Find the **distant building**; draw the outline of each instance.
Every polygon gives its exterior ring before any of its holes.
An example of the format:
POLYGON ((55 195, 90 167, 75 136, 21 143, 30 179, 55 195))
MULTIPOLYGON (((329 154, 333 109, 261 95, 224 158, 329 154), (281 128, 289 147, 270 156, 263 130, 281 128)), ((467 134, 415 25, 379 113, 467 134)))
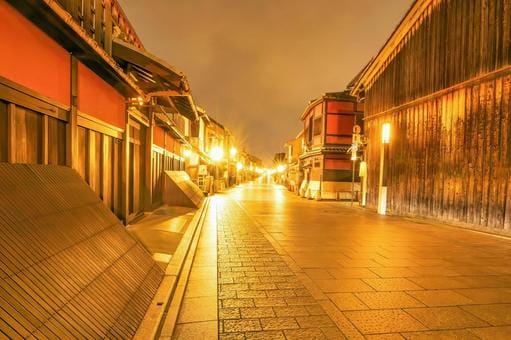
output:
POLYGON ((303 179, 303 172, 300 166, 299 158, 303 151, 303 129, 295 138, 286 142, 284 146, 286 153, 286 177, 287 181, 286 184, 289 190, 297 194, 300 185, 303 179))
MULTIPOLYGON (((346 92, 326 93, 320 98, 310 102, 301 117, 303 124, 303 136, 304 146, 303 153, 299 156, 304 178, 300 186, 300 195, 309 198, 322 199, 346 199, 351 198, 353 165, 348 152, 352 142, 353 127, 356 125, 363 126, 363 104, 357 103, 356 98, 351 96, 346 92)), ((356 190, 359 191, 357 168, 355 169, 356 190)))

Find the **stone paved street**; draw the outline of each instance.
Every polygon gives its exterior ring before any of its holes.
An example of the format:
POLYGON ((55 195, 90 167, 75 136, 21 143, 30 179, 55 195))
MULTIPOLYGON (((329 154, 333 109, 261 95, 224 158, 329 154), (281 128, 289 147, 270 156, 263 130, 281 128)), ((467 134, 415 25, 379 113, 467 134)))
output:
MULTIPOLYGON (((511 240, 504 238, 448 226, 390 216, 383 216, 338 202, 319 202, 302 199, 275 185, 248 184, 211 198, 208 224, 202 236, 209 240, 216 224, 217 259, 218 305, 218 333, 220 339, 337 339, 350 338, 387 339, 418 338, 509 339, 511 335, 511 240)), ((208 333, 212 338, 211 316, 203 320, 198 319, 187 325, 187 332, 181 328, 177 338, 189 338, 200 333, 193 327, 208 324, 208 333)), ((210 247, 204 255, 199 248, 197 259, 202 261, 212 255, 210 247)), ((199 292, 196 281, 192 281, 191 289, 199 292)), ((198 310, 212 307, 196 305, 198 310)), ((206 273, 213 275, 211 265, 206 273)))

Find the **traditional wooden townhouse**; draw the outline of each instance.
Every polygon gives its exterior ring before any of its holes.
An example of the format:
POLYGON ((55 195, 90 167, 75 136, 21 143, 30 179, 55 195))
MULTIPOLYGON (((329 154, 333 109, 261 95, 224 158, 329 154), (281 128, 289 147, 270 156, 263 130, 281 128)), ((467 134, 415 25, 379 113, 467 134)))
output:
POLYGON ((289 190, 297 194, 301 183, 303 179, 303 173, 300 162, 299 158, 303 151, 304 140, 303 142, 304 131, 302 129, 299 134, 295 138, 290 140, 285 143, 284 148, 286 152, 286 184, 289 190))
POLYGON ((414 3, 390 37, 356 82, 352 91, 365 105, 366 133, 369 139, 367 151, 368 179, 368 203, 383 213, 431 217, 500 232, 509 232, 511 228, 511 160, 510 135, 511 127, 510 110, 511 88, 511 3, 503 0, 419 0, 414 3))
POLYGON ((0 0, 0 34, 4 46, 0 55, 0 162, 67 165, 77 171, 112 211, 126 223, 145 210, 151 209, 160 203, 162 171, 172 169, 185 170, 183 151, 189 146, 190 126, 198 117, 185 75, 164 61, 146 51, 130 23, 117 2, 93 0, 77 1, 68 0, 54 1, 47 0, 13 1, 0 0))
MULTIPOLYGON (((326 93, 321 97, 310 102, 301 117, 304 125, 303 134, 303 152, 299 157, 303 171, 303 180, 300 186, 299 192, 301 196, 316 199, 347 199, 352 197, 353 164, 348 153, 351 146, 354 126, 363 127, 363 104, 357 103, 356 98, 344 92, 326 93)), ((356 191, 359 191, 357 168, 355 170, 356 191)))

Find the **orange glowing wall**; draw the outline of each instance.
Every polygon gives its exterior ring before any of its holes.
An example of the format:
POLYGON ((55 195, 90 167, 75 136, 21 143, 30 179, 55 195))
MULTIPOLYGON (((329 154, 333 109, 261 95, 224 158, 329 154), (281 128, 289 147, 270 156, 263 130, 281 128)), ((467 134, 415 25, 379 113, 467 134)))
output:
POLYGON ((153 144, 163 148, 165 144, 165 138, 164 134, 165 134, 164 130, 160 127, 156 126, 154 126, 153 131, 153 144))
POLYGON ((125 128, 125 114, 126 107, 125 102, 125 98, 110 85, 87 67, 79 62, 78 71, 78 110, 120 128, 125 128))
POLYGON ((70 105, 70 56, 68 52, 3 0, 0 0, 0 39, 2 46, 0 54, 0 75, 14 82, 24 86, 44 96, 66 105, 70 105))
POLYGON ((166 142, 166 150, 174 153, 176 144, 178 144, 173 137, 168 134, 167 133, 166 142))
POLYGON ((155 126, 153 130, 153 144, 158 146, 162 148, 166 148, 167 151, 174 152, 174 149, 177 143, 173 137, 163 129, 161 127, 155 126))

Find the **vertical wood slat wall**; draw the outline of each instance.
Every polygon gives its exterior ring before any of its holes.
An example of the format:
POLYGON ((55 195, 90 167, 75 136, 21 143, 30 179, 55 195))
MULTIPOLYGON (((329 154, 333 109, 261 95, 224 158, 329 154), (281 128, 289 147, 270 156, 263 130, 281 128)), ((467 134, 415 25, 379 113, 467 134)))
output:
POLYGON ((65 165, 66 158, 65 157, 66 122, 52 117, 45 116, 27 108, 15 104, 0 100, 0 162, 46 164, 65 165))
POLYGON ((511 136, 510 104, 511 94, 511 0, 445 0, 434 1, 366 90, 366 132, 369 138, 368 154, 370 195, 369 204, 375 206, 377 202, 381 126, 385 121, 392 124, 392 135, 388 161, 388 207, 393 212, 406 215, 435 217, 439 219, 457 221, 503 230, 511 230, 511 149, 508 144, 511 136))
MULTIPOLYGON (((66 165, 66 131, 68 127, 67 121, 48 116, 11 102, 0 100, 0 162, 36 164, 45 164, 66 165)), ((77 153, 76 170, 106 204, 118 217, 122 218, 121 190, 120 183, 122 159, 122 140, 107 135, 103 133, 79 126, 77 140, 77 153)))

